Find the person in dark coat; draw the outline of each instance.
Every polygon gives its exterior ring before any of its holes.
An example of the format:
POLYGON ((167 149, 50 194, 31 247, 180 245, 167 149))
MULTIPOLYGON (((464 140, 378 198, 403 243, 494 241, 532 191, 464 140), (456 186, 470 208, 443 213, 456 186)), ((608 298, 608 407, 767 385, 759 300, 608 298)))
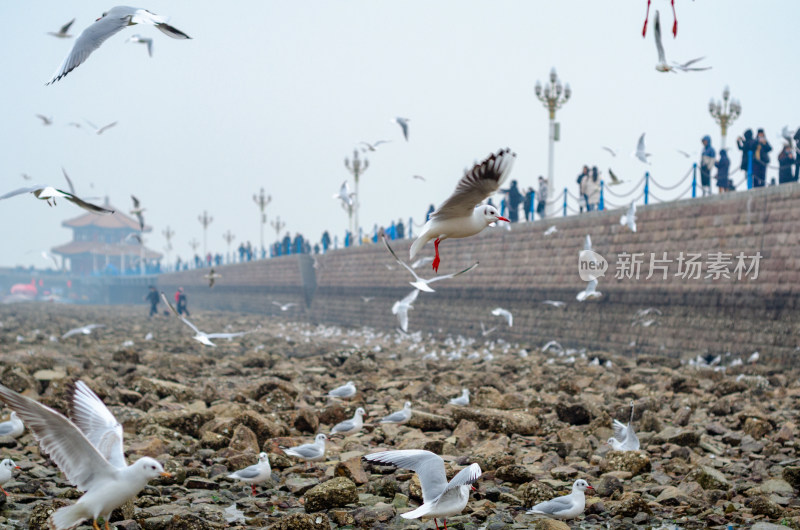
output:
POLYGON ((781 184, 792 182, 796 180, 793 175, 793 167, 796 163, 795 153, 790 143, 784 143, 784 148, 778 156, 779 168, 779 173, 778 182, 781 184))
POLYGON ((188 303, 187 298, 182 287, 178 287, 176 304, 177 306, 177 311, 179 315, 184 314, 188 317, 190 316, 187 305, 188 303))
POLYGON ((157 314, 157 306, 159 302, 159 296, 158 292, 154 286, 150 286, 148 294, 146 295, 145 300, 150 303, 150 308, 149 317, 151 317, 155 314, 157 314))
POLYGON ((729 173, 730 161, 727 155, 727 149, 721 149, 719 160, 715 162, 715 166, 717 169, 716 182, 720 193, 723 193, 729 190, 730 186, 729 179, 729 173))
POLYGON ((768 164, 770 160, 769 153, 772 149, 767 140, 763 129, 758 129, 753 152, 753 187, 763 187, 766 182, 766 172, 768 164))
POLYGON ((702 196, 711 195, 711 170, 715 165, 716 153, 711 144, 711 140, 710 136, 706 135, 700 140, 704 146, 701 155, 701 161, 700 168, 702 192, 702 196))
POLYGON ((405 237, 405 228, 404 224, 401 219, 399 219, 396 224, 396 235, 397 239, 404 239, 405 237))
POLYGON ((588 179, 590 176, 589 169, 588 165, 584 165, 581 174, 578 175, 577 179, 577 183, 579 187, 579 207, 581 214, 584 210, 584 205, 588 205, 588 198, 585 192, 585 188, 586 184, 585 179, 588 179))
POLYGON ((322 236, 321 241, 323 252, 327 252, 328 248, 329 248, 331 243, 331 239, 329 234, 327 230, 323 232, 322 236))
POLYGON ((523 204, 525 219, 527 221, 533 221, 534 213, 534 208, 533 204, 534 198, 534 192, 532 187, 529 187, 526 191, 523 204))
POLYGON ((282 241, 281 248, 281 255, 289 255, 291 252, 291 246, 292 240, 288 232, 283 239, 282 241))
POLYGON ((743 137, 737 137, 737 146, 740 151, 742 151, 742 159, 740 169, 746 174, 748 167, 748 159, 749 153, 753 151, 755 146, 755 142, 752 131, 751 129, 747 129, 744 133, 743 137))
POLYGON ((508 217, 511 223, 515 223, 519 221, 519 214, 518 209, 524 198, 518 188, 518 184, 516 180, 512 180, 508 189, 502 191, 507 194, 508 217))

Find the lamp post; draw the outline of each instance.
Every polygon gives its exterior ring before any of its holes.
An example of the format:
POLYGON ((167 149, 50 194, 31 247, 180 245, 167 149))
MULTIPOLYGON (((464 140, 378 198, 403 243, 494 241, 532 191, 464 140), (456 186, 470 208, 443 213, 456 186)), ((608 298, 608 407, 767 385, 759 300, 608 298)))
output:
POLYGON ((171 262, 170 261, 170 252, 172 249, 171 240, 175 233, 168 225, 162 232, 162 234, 165 238, 167 243, 165 249, 167 257, 167 263, 171 262))
POLYGON ((207 253, 207 228, 211 223, 213 221, 213 217, 209 216, 205 210, 204 210, 203 214, 197 218, 202 225, 204 232, 204 239, 203 243, 204 255, 204 260, 207 253))
POLYGON ((280 238, 280 233, 286 225, 286 223, 281 221, 279 216, 277 216, 276 219, 271 222, 271 226, 272 226, 276 233, 276 239, 279 240, 280 238))
MULTIPOLYGON (((232 242, 235 238, 235 236, 229 229, 227 232, 223 234, 223 239, 226 241, 227 245, 227 262, 230 263, 230 246, 232 242)), ((262 245, 263 243, 263 235, 262 237, 262 245)))
POLYGON ((345 166, 348 170, 353 175, 355 184, 354 195, 353 202, 354 200, 354 224, 353 235, 358 238, 359 226, 358 212, 360 204, 359 185, 359 179, 361 174, 368 168, 369 164, 368 160, 364 157, 363 162, 359 158, 358 151, 354 150, 352 163, 347 157, 345 160, 345 166))
POLYGON ((728 127, 741 115, 741 103, 736 99, 730 99, 730 91, 728 86, 725 86, 722 96, 722 102, 716 101, 712 98, 709 103, 709 111, 712 117, 720 127, 721 131, 721 145, 720 149, 726 148, 726 137, 728 127))
POLYGON ((562 86, 561 80, 558 77, 554 67, 550 70, 549 81, 543 88, 541 82, 537 81, 535 88, 535 94, 544 107, 548 109, 549 117, 548 163, 548 185, 551 189, 555 189, 553 177, 554 165, 554 142, 558 141, 560 131, 559 124, 555 122, 556 110, 562 107, 569 99, 571 95, 571 89, 568 83, 562 86))
POLYGON ((260 220, 260 240, 262 253, 264 249, 264 234, 263 236, 264 224, 266 223, 267 219, 265 212, 266 207, 271 201, 271 196, 265 196, 264 189, 262 186, 258 195, 254 194, 253 197, 254 202, 259 206, 260 211, 261 215, 260 220))
MULTIPOLYGON (((196 239, 197 238, 192 238, 188 243, 189 245, 192 249, 194 255, 193 258, 198 255, 197 254, 197 248, 198 248, 200 244, 196 239)), ((193 260, 195 263, 195 267, 197 264, 197 262, 193 260)))

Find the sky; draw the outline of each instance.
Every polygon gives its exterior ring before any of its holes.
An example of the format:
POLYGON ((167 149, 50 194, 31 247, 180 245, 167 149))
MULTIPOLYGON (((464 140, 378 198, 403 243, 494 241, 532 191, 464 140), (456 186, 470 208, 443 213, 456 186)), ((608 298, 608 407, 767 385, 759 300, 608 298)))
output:
MULTIPOLYGON (((764 127, 777 157, 782 126, 800 127, 800 108, 795 103, 800 74, 794 66, 796 21, 800 18, 800 2, 774 0, 761 7, 748 0, 674 0, 679 24, 677 39, 670 34, 673 19, 668 0, 652 0, 649 34, 641 36, 647 1, 401 0, 240 1, 221 4, 205 0, 152 1, 142 7, 166 17, 193 40, 174 40, 148 25, 129 27, 107 40, 87 61, 55 85, 44 86, 75 42, 46 35, 75 17, 71 33, 78 34, 112 5, 97 0, 3 1, 0 12, 7 23, 0 37, 4 53, 0 130, 0 194, 34 183, 66 186, 60 168, 68 171, 80 196, 108 196, 115 208, 128 212, 131 193, 140 199, 153 231, 144 238, 148 247, 165 253, 164 228, 174 230, 170 258, 191 256, 190 240, 204 241, 199 216, 205 211, 214 218, 207 231, 208 251, 225 252, 224 232, 231 231, 239 242, 259 243, 260 212, 252 197, 262 186, 272 199, 267 208, 266 244, 277 239, 270 223, 279 217, 287 231, 317 242, 325 229, 341 238, 348 225, 347 215, 332 196, 350 175, 343 164, 361 141, 391 140, 367 155, 370 166, 360 179, 361 225, 367 229, 399 219, 422 221, 429 204, 439 204, 449 196, 466 167, 507 146, 518 154, 511 176, 525 189, 547 172, 548 114, 533 92, 537 80, 546 82, 552 66, 572 89, 572 98, 556 113, 562 136, 555 146, 554 189, 577 193, 576 177, 583 164, 597 165, 604 176, 609 167, 626 182, 613 190, 624 194, 647 170, 665 187, 679 181, 699 156, 701 137, 708 133, 719 148, 720 132, 707 110, 710 98, 718 99, 727 84, 744 109, 727 136, 729 148, 746 127, 764 127), (651 19, 659 9, 667 60, 685 61, 702 55, 709 71, 677 74, 657 72, 651 19), (643 131, 652 163, 649 167, 629 157, 643 131), (140 44, 125 42, 133 34, 154 38, 152 59, 140 44), (391 120, 398 115, 411 119, 409 142, 391 120), (90 133, 85 121, 100 125, 119 122, 100 136, 90 133), (52 117, 53 124, 45 127, 36 114, 52 117), (614 158, 601 147, 610 146, 619 153, 614 158)), ((49 266, 40 253, 72 239, 72 232, 60 224, 85 212, 64 200, 52 209, 29 194, 0 201, 1 266, 49 266)), ((734 147, 731 165, 738 167, 740 156, 734 147)), ((676 192, 658 192, 660 200, 675 197, 676 192)))

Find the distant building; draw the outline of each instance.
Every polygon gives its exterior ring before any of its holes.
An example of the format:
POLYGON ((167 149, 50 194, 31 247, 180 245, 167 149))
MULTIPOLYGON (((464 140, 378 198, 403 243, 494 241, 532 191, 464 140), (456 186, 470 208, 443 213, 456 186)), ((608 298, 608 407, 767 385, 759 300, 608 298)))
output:
MULTIPOLYGON (((162 254, 144 247, 137 236, 140 236, 138 221, 110 205, 106 197, 104 207, 114 209, 115 213, 111 215, 100 215, 89 213, 64 221, 61 226, 73 229, 73 240, 68 243, 52 248, 53 253, 69 259, 69 268, 73 274, 85 275, 112 274, 141 274, 140 262, 143 257, 149 269, 157 266, 162 254)), ((152 231, 151 227, 145 225, 143 232, 147 233, 152 231)))

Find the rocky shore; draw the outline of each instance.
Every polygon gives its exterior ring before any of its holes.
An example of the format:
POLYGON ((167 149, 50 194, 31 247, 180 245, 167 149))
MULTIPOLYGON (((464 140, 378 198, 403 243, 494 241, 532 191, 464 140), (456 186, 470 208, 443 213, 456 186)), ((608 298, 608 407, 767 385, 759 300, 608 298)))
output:
MULTIPOLYGON (((294 529, 365 528, 433 528, 433 521, 404 520, 399 515, 422 502, 418 479, 409 471, 365 462, 361 456, 382 449, 427 449, 443 456, 449 477, 473 461, 484 471, 463 514, 448 519, 448 528, 522 529, 597 528, 800 528, 800 458, 797 453, 798 398, 800 393, 797 370, 769 369, 769 359, 730 366, 735 356, 722 357, 723 370, 692 366, 678 359, 654 356, 623 357, 598 345, 597 351, 542 352, 540 344, 510 344, 502 341, 502 330, 480 338, 408 335, 357 328, 348 329, 231 313, 202 313, 191 317, 200 329, 211 331, 259 330, 211 348, 194 342, 187 327, 174 317, 146 318, 146 308, 93 307, 17 304, 0 307, 0 383, 65 413, 67 382, 83 379, 104 401, 124 427, 127 459, 152 456, 174 475, 151 483, 138 497, 114 513, 111 524, 122 530, 257 528, 294 529), (582 516, 566 523, 524 513, 527 507, 567 491, 576 478, 584 478, 597 489, 582 516), (362 432, 329 441, 325 461, 311 465, 285 455, 280 448, 312 442, 314 435, 351 416, 358 406, 367 410, 362 432), (248 485, 228 479, 228 473, 255 463, 260 451, 268 452, 274 473, 253 497, 248 485), (642 451, 619 453, 604 443, 611 435, 612 419, 628 422, 631 400, 635 403, 634 423, 642 451), (415 413, 407 425, 378 425, 380 417, 400 409, 409 400, 415 413), (351 379, 359 392, 348 401, 328 400, 324 393, 351 379), (106 325, 89 334, 59 339, 68 329, 91 323, 106 325), (446 404, 468 387, 473 400, 466 408, 446 404)), ((80 497, 27 431, 19 439, 0 437, 0 458, 12 458, 21 467, 0 498, 0 527, 45 529, 48 514, 80 497)))

